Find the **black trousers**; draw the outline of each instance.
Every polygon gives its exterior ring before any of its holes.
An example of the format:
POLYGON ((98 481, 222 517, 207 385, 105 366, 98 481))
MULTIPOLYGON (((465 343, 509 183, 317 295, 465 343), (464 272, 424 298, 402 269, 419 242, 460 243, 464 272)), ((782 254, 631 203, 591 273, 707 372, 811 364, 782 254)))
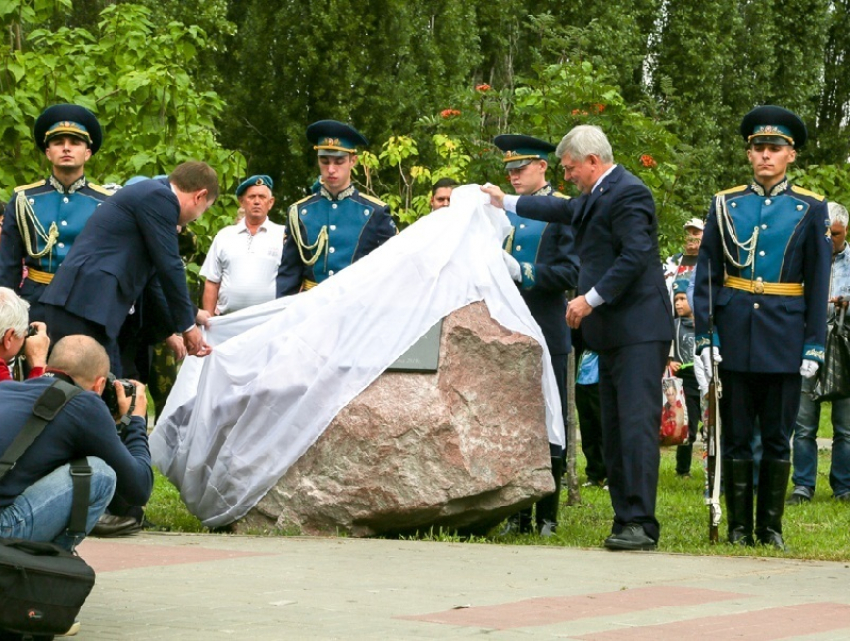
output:
POLYGON ((719 375, 722 386, 720 409, 722 425, 721 439, 723 456, 726 460, 735 459, 753 459, 752 442, 756 423, 760 429, 764 460, 790 460, 790 441, 799 408, 802 378, 798 373, 788 374, 737 372, 720 369, 719 375))
POLYGON ((91 337, 103 346, 107 352, 110 362, 110 370, 115 376, 120 378, 122 374, 121 356, 116 339, 108 336, 105 327, 69 312, 63 308, 53 305, 44 305, 46 322, 48 334, 51 340, 51 345, 55 345, 58 341, 67 336, 76 335, 85 335, 91 337))
POLYGON ((607 478, 603 452, 602 437, 601 411, 598 384, 582 385, 576 384, 575 389, 575 400, 581 437, 581 447, 586 460, 585 472, 589 481, 600 482, 607 478))
POLYGON ((660 456, 658 434, 661 421, 662 378, 669 350, 670 341, 650 341, 599 352, 600 374, 600 392, 603 444, 611 500, 615 515, 612 533, 618 534, 627 523, 641 524, 649 537, 658 540, 660 528, 655 513, 660 456))

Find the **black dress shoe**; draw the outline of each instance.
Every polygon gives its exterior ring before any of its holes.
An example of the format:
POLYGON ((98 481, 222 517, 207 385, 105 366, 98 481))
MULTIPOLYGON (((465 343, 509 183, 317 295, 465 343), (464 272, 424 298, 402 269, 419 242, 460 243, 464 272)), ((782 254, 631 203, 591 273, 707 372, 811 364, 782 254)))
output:
POLYGON ((110 538, 133 535, 139 532, 142 528, 142 524, 131 516, 120 516, 108 514, 103 514, 99 519, 89 535, 94 537, 103 538, 110 538))
POLYGON ((620 533, 610 535, 604 542, 604 547, 613 550, 655 550, 657 546, 656 542, 650 537, 646 533, 644 529, 640 524, 634 523, 628 523, 620 533))

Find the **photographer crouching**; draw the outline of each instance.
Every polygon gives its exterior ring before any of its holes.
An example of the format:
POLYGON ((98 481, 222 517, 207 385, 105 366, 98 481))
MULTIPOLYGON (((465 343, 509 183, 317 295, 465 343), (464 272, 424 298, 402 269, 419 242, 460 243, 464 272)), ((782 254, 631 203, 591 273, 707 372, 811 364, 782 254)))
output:
POLYGON ((71 460, 87 457, 91 475, 85 533, 89 533, 114 496, 134 505, 145 505, 152 491, 153 475, 146 431, 146 393, 143 384, 135 383, 135 395, 127 397, 124 384, 113 382, 120 418, 117 424, 101 396, 107 384, 110 367, 107 351, 92 338, 80 335, 66 337, 56 343, 48 360, 45 375, 22 382, 11 381, 0 384, 0 406, 4 415, 0 427, 0 451, 4 453, 33 414, 33 410, 43 393, 59 378, 84 390, 68 400, 0 481, 0 537, 12 537, 52 543, 72 551, 84 535, 71 536, 68 532, 72 505, 73 487, 70 465, 71 460))

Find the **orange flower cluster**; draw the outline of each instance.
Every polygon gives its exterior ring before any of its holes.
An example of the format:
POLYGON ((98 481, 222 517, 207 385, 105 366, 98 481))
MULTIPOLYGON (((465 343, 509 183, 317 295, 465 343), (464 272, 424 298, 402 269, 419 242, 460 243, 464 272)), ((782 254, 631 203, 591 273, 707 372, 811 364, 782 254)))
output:
POLYGON ((447 119, 452 117, 461 115, 460 111, 456 109, 445 109, 440 112, 441 118, 447 119))
POLYGON ((651 168, 656 167, 657 163, 652 156, 647 154, 640 155, 640 160, 644 167, 651 168))
POLYGON ((587 116, 588 112, 583 110, 575 109, 571 112, 572 117, 573 116, 579 116, 577 115, 587 116))
POLYGON ((475 87, 475 90, 481 92, 485 92, 490 90, 491 89, 491 85, 484 83, 486 84, 480 84, 475 87))
POLYGON ((606 106, 606 105, 598 103, 593 105, 592 104, 592 109, 597 113, 601 113, 605 110, 606 106))

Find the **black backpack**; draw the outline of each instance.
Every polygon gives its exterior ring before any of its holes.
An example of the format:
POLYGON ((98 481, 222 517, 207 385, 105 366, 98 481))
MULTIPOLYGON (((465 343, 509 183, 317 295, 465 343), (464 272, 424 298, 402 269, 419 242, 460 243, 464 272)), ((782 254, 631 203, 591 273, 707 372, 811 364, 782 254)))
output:
MULTIPOLYGON (((8 639, 30 639, 45 640, 69 630, 95 583, 95 571, 74 552, 70 552, 54 544, 11 538, 0 538, 0 641, 8 639)), ((81 389, 57 379, 38 399, 28 422, 0 458, 0 480, 7 473, 45 427, 81 389)), ((71 475, 73 479, 73 503, 68 532, 72 534, 85 534, 91 472, 87 459, 78 459, 71 462, 71 475)))

